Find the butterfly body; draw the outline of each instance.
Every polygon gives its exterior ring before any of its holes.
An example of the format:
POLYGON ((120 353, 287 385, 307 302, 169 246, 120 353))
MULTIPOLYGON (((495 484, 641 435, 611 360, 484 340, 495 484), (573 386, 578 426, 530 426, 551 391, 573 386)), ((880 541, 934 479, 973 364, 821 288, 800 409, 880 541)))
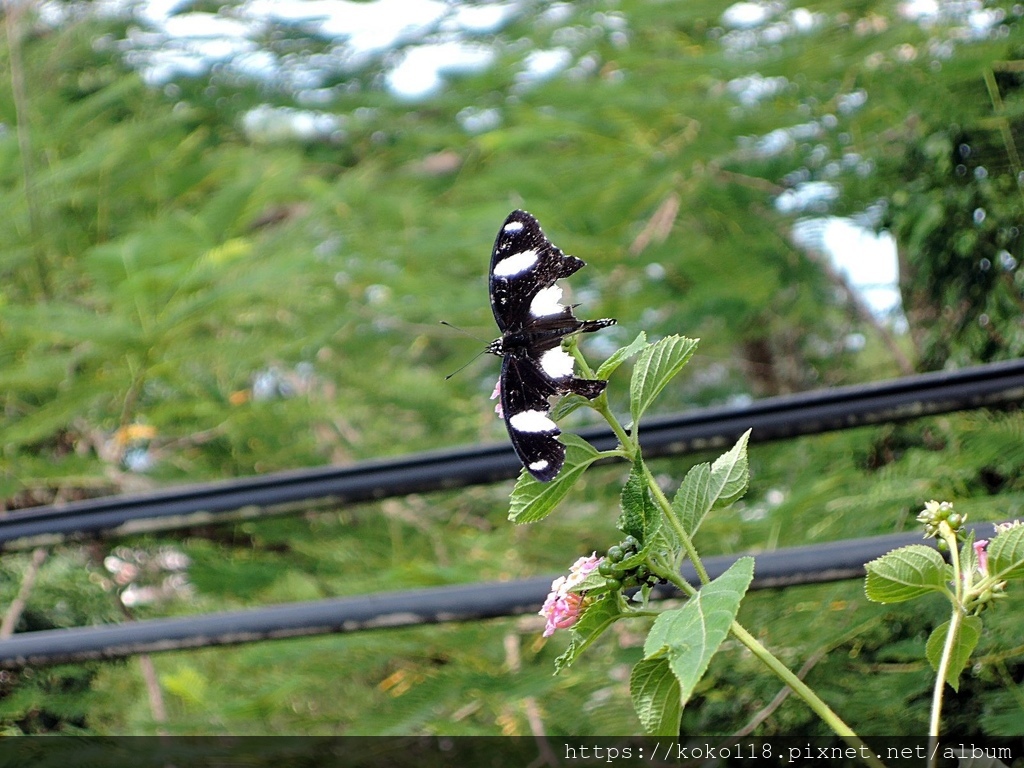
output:
POLYGON ((551 397, 572 393, 591 399, 599 396, 606 386, 606 381, 580 378, 574 375, 573 358, 561 348, 561 341, 569 335, 595 331, 614 324, 613 319, 579 320, 573 314, 573 307, 560 304, 562 289, 554 284, 559 278, 568 277, 586 265, 581 259, 564 254, 545 237, 536 219, 526 211, 516 210, 507 217, 495 241, 490 266, 489 288, 492 311, 502 336, 490 344, 486 351, 504 358, 499 383, 500 409, 516 452, 526 468, 538 480, 545 482, 554 478, 564 463, 565 447, 556 438, 561 431, 549 417, 551 397))

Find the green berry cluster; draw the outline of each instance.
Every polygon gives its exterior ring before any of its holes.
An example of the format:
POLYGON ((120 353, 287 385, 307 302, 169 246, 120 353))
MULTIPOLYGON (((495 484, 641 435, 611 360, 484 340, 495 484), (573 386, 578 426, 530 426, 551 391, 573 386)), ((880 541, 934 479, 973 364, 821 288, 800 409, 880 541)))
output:
POLYGON ((628 535, 621 543, 611 546, 602 560, 598 568, 599 574, 605 578, 607 586, 613 590, 634 588, 646 585, 652 586, 667 583, 665 579, 659 577, 650 571, 647 565, 643 562, 636 564, 624 564, 624 562, 640 551, 640 543, 635 537, 628 535))
POLYGON ((940 527, 943 522, 947 523, 957 537, 962 537, 966 520, 966 515, 962 515, 954 511, 952 504, 947 502, 928 501, 925 505, 925 509, 918 514, 917 520, 925 526, 925 538, 941 538, 940 527))

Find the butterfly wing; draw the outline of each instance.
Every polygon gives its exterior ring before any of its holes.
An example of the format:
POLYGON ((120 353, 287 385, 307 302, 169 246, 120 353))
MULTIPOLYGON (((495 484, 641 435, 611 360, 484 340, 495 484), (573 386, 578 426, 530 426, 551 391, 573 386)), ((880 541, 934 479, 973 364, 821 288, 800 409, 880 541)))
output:
POLYGON ((501 376, 500 393, 503 416, 512 445, 523 464, 534 477, 543 482, 549 481, 555 477, 564 463, 565 447, 556 439, 561 431, 549 417, 550 406, 548 398, 557 392, 553 382, 547 377, 534 359, 527 357, 515 357, 507 354, 503 359, 501 376))
POLYGON ((551 396, 573 392, 593 400, 605 389, 606 381, 580 379, 573 375, 573 358, 561 349, 561 339, 573 333, 594 331, 613 324, 615 320, 580 321, 573 314, 572 307, 560 304, 562 290, 554 283, 560 278, 569 276, 586 265, 581 259, 566 255, 545 237, 536 219, 526 211, 516 210, 507 217, 495 240, 489 274, 490 303, 502 337, 487 348, 488 352, 504 356, 500 384, 502 413, 514 448, 527 470, 540 481, 547 482, 556 476, 564 463, 565 447, 556 438, 561 432, 549 416, 551 396))
POLYGON ((508 354, 503 359, 500 388, 502 413, 513 447, 526 469, 541 482, 548 482, 557 475, 564 463, 565 446, 556 439, 560 432, 556 423, 549 417, 551 396, 573 392, 592 400, 603 392, 608 382, 601 380, 582 379, 572 375, 572 358, 561 349, 557 339, 553 339, 546 348, 533 350, 534 354, 519 356, 508 354))
MULTIPOLYGON (((586 265, 581 259, 566 255, 546 238, 535 218, 525 211, 517 210, 509 214, 498 234, 493 247, 489 275, 490 302, 496 322, 502 333, 521 331, 530 318, 531 305, 542 290, 552 288, 557 279, 569 276, 586 265)), ((564 318, 572 318, 571 308, 564 307, 564 318)))

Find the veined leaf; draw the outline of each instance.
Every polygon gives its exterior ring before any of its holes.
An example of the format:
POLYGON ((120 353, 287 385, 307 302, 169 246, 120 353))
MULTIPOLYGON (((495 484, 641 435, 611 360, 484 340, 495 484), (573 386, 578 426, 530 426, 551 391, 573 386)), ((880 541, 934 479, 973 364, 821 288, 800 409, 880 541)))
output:
POLYGON ((924 545, 910 545, 892 551, 865 565, 867 572, 865 591, 869 600, 881 603, 893 603, 905 601, 935 591, 943 591, 950 577, 949 567, 935 549, 924 545))
POLYGON ((649 659, 643 659, 634 666, 630 679, 630 693, 634 708, 647 734, 660 736, 673 736, 678 735, 682 711, 679 681, 672 672, 668 659, 664 657, 649 659))
POLYGON ((691 468, 673 499, 672 504, 685 530, 691 536, 696 532, 707 513, 717 504, 725 505, 733 502, 745 492, 749 478, 749 471, 746 448, 750 433, 749 429, 729 451, 722 455, 712 464, 704 463, 691 468))
POLYGON ((647 346, 642 352, 634 368, 630 387, 631 412, 634 428, 638 425, 642 415, 667 384, 683 367, 691 357, 697 345, 697 340, 674 335, 647 346))
POLYGON ((629 344, 616 350, 599 368, 596 373, 596 377, 600 379, 607 379, 621 364, 641 351, 646 345, 646 334, 642 330, 635 339, 629 344))
POLYGON ((754 559, 743 556, 718 578, 706 585, 680 609, 667 611, 658 616, 645 642, 644 649, 645 659, 666 658, 680 686, 680 709, 684 706, 726 636, 753 577, 754 559))
POLYGON ((1017 579, 1024 578, 1024 527, 1015 527, 996 535, 990 542, 987 548, 988 558, 988 571, 990 575, 1000 579, 1017 579))
POLYGON ((642 459, 638 458, 622 491, 621 498, 621 512, 617 524, 618 529, 627 535, 632 535, 643 544, 646 544, 660 521, 660 512, 656 506, 647 486, 642 459))
POLYGON ((730 504, 745 493, 749 480, 749 469, 747 457, 747 446, 751 430, 747 430, 737 441, 731 449, 714 461, 711 468, 712 478, 711 488, 715 497, 715 501, 724 505, 730 504))
POLYGON ((512 493, 508 519, 515 523, 529 523, 538 521, 546 517, 568 493, 587 467, 599 457, 599 452, 583 439, 571 434, 561 434, 561 440, 567 447, 565 462, 560 472, 554 479, 547 483, 539 482, 523 469, 512 493))
POLYGON ((555 660, 555 674, 571 665, 581 653, 609 627, 621 615, 616 596, 612 592, 599 597, 596 601, 586 608, 576 623, 571 629, 572 639, 569 646, 564 653, 555 660))

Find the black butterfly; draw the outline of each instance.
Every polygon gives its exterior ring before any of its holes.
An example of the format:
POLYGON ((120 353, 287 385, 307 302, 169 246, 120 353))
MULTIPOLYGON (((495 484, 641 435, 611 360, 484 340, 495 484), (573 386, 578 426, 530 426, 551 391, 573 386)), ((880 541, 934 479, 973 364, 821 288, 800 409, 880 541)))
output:
POLYGON ((561 339, 575 333, 592 332, 616 323, 614 319, 586 321, 574 317, 572 307, 560 304, 562 289, 554 284, 557 279, 570 276, 586 264, 581 259, 564 254, 545 237, 536 219, 526 211, 516 210, 507 217, 495 241, 490 264, 489 287, 491 308, 502 336, 487 347, 486 352, 504 357, 496 395, 500 394, 500 410, 516 452, 526 468, 538 481, 548 482, 558 474, 565 459, 565 446, 555 438, 561 431, 549 417, 551 396, 573 393, 592 399, 600 395, 608 382, 578 378, 573 373, 573 358, 561 348, 561 339))

